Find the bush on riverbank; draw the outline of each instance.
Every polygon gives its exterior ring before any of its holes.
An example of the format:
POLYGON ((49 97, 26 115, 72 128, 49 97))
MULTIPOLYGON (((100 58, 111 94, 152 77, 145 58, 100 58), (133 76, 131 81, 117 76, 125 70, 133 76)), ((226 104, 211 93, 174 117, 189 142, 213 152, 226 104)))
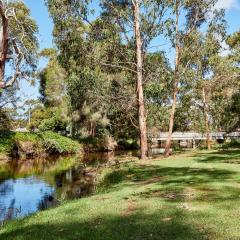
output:
POLYGON ((223 149, 236 148, 240 148, 240 140, 234 139, 229 142, 224 143, 222 146, 223 149))
POLYGON ((116 150, 118 145, 114 138, 112 136, 108 135, 105 135, 98 138, 96 137, 91 137, 79 138, 79 142, 83 144, 85 152, 103 152, 112 151, 116 150))
POLYGON ((30 155, 53 154, 67 154, 80 152, 82 150, 81 146, 78 142, 66 137, 60 135, 56 133, 49 131, 37 133, 24 132, 20 132, 2 131, 0 134, 0 154, 15 155, 26 155, 30 155))

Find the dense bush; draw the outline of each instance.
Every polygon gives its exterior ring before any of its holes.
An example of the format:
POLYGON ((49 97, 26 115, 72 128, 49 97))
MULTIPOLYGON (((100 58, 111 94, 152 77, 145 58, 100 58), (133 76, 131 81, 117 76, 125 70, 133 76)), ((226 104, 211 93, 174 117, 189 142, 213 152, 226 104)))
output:
POLYGON ((7 114, 1 109, 0 110, 0 131, 4 130, 9 129, 9 128, 11 125, 11 121, 7 114))
POLYGON ((45 150, 49 153, 61 153, 59 154, 75 153, 81 151, 81 146, 77 141, 73 141, 72 139, 62 136, 56 133, 49 131, 45 131, 47 132, 40 133, 40 135, 42 138, 42 143, 44 147, 45 150))
POLYGON ((25 142, 30 142, 34 145, 36 153, 41 153, 45 152, 51 154, 61 154, 76 153, 81 151, 82 150, 81 146, 78 142, 66 137, 60 135, 56 133, 49 131, 37 133, 19 132, 1 131, 0 134, 0 153, 11 154, 14 149, 19 147, 20 143, 25 142))
POLYGON ((65 130, 66 128, 66 123, 65 123, 59 118, 55 116, 49 119, 44 119, 40 125, 39 126, 39 130, 42 131, 58 131, 65 130))
POLYGON ((39 137, 37 134, 29 133, 18 132, 4 131, 0 131, 0 153, 11 153, 12 150, 19 141, 27 142, 27 141, 35 143, 38 143, 39 141, 39 137))
POLYGON ((46 108, 40 107, 33 110, 32 109, 31 118, 31 123, 28 125, 28 129, 32 130, 34 129, 38 129, 41 131, 59 131, 66 130, 66 123, 60 113, 56 108, 46 108))
POLYGON ((222 146, 223 149, 234 148, 240 148, 240 140, 232 139, 231 141, 224 144, 222 146))
POLYGON ((122 139, 118 141, 119 148, 120 148, 128 150, 138 149, 139 147, 138 141, 135 139, 122 139))

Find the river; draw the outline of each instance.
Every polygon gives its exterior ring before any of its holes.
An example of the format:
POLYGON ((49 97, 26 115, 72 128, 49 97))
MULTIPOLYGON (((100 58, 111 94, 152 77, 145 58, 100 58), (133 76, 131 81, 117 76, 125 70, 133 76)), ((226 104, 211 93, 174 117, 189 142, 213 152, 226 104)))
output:
POLYGON ((17 160, 12 160, 0 165, 0 222, 17 218, 23 217, 41 210, 56 206, 66 200, 70 199, 79 198, 91 194, 94 190, 94 174, 85 170, 88 168, 93 169, 107 162, 112 161, 118 156, 132 156, 137 154, 133 152, 112 152, 110 153, 98 153, 88 154, 81 157, 74 156, 62 157, 58 158, 54 157, 43 159, 37 159, 21 161, 17 160))

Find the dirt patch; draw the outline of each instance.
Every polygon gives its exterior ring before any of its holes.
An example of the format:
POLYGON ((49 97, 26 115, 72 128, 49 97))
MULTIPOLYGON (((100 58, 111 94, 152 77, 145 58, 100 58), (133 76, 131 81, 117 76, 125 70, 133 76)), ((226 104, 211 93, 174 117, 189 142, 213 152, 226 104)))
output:
POLYGON ((229 160, 222 161, 225 163, 232 164, 240 164, 240 160, 238 159, 231 159, 229 160))
POLYGON ((137 200, 129 199, 128 200, 128 205, 127 210, 126 208, 122 215, 122 216, 126 216, 125 217, 133 214, 138 208, 136 201, 137 200))
POLYGON ((6 154, 0 154, 0 162, 3 163, 7 162, 12 159, 11 158, 11 157, 6 154))
POLYGON ((95 200, 100 201, 110 200, 109 199, 109 197, 96 197, 95 200))
POLYGON ((146 185, 156 183, 163 181, 164 178, 160 176, 155 176, 157 177, 153 177, 149 179, 144 181, 141 181, 137 184, 146 185))
POLYGON ((142 197, 146 198, 157 197, 169 200, 190 200, 196 197, 196 194, 192 191, 174 192, 167 192, 163 190, 149 190, 151 191, 141 192, 138 194, 135 195, 140 195, 142 197))

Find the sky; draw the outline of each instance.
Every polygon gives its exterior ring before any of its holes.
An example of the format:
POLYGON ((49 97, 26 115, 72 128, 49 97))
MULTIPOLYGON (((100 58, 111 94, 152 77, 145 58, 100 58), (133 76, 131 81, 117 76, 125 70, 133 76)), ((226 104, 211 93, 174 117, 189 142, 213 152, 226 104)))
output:
MULTIPOLYGON (((32 18, 37 22, 39 29, 38 39, 39 38, 40 49, 49 48, 53 47, 52 35, 53 25, 51 18, 49 16, 47 8, 44 3, 44 0, 24 0, 25 3, 28 7, 30 9, 32 18)), ((35 86, 30 86, 30 84, 29 83, 25 81, 21 81, 20 88, 18 95, 20 95, 22 99, 22 102, 27 99, 37 99, 39 95, 38 89, 39 85, 37 81, 36 82, 35 86)), ((47 63, 46 59, 40 59, 38 69, 39 67, 39 70, 46 66, 47 63)))
MULTIPOLYGON (((24 1, 31 11, 31 15, 36 21, 39 27, 39 33, 40 49, 48 48, 53 46, 52 36, 53 24, 50 18, 46 7, 43 0, 24 0, 24 1)), ((228 33, 230 34, 236 31, 240 30, 240 0, 219 0, 217 4, 216 3, 216 8, 224 8, 226 11, 226 19, 228 23, 229 28, 228 29, 228 33)), ((29 98, 33 99, 39 97, 38 88, 38 83, 34 87, 28 86, 30 85, 22 80, 20 95, 25 99, 29 98)), ((43 68, 47 64, 46 60, 41 59, 39 63, 39 69, 43 68)), ((164 48, 160 50, 165 50, 164 48)), ((94 0, 93 1, 94 6, 94 0)))

